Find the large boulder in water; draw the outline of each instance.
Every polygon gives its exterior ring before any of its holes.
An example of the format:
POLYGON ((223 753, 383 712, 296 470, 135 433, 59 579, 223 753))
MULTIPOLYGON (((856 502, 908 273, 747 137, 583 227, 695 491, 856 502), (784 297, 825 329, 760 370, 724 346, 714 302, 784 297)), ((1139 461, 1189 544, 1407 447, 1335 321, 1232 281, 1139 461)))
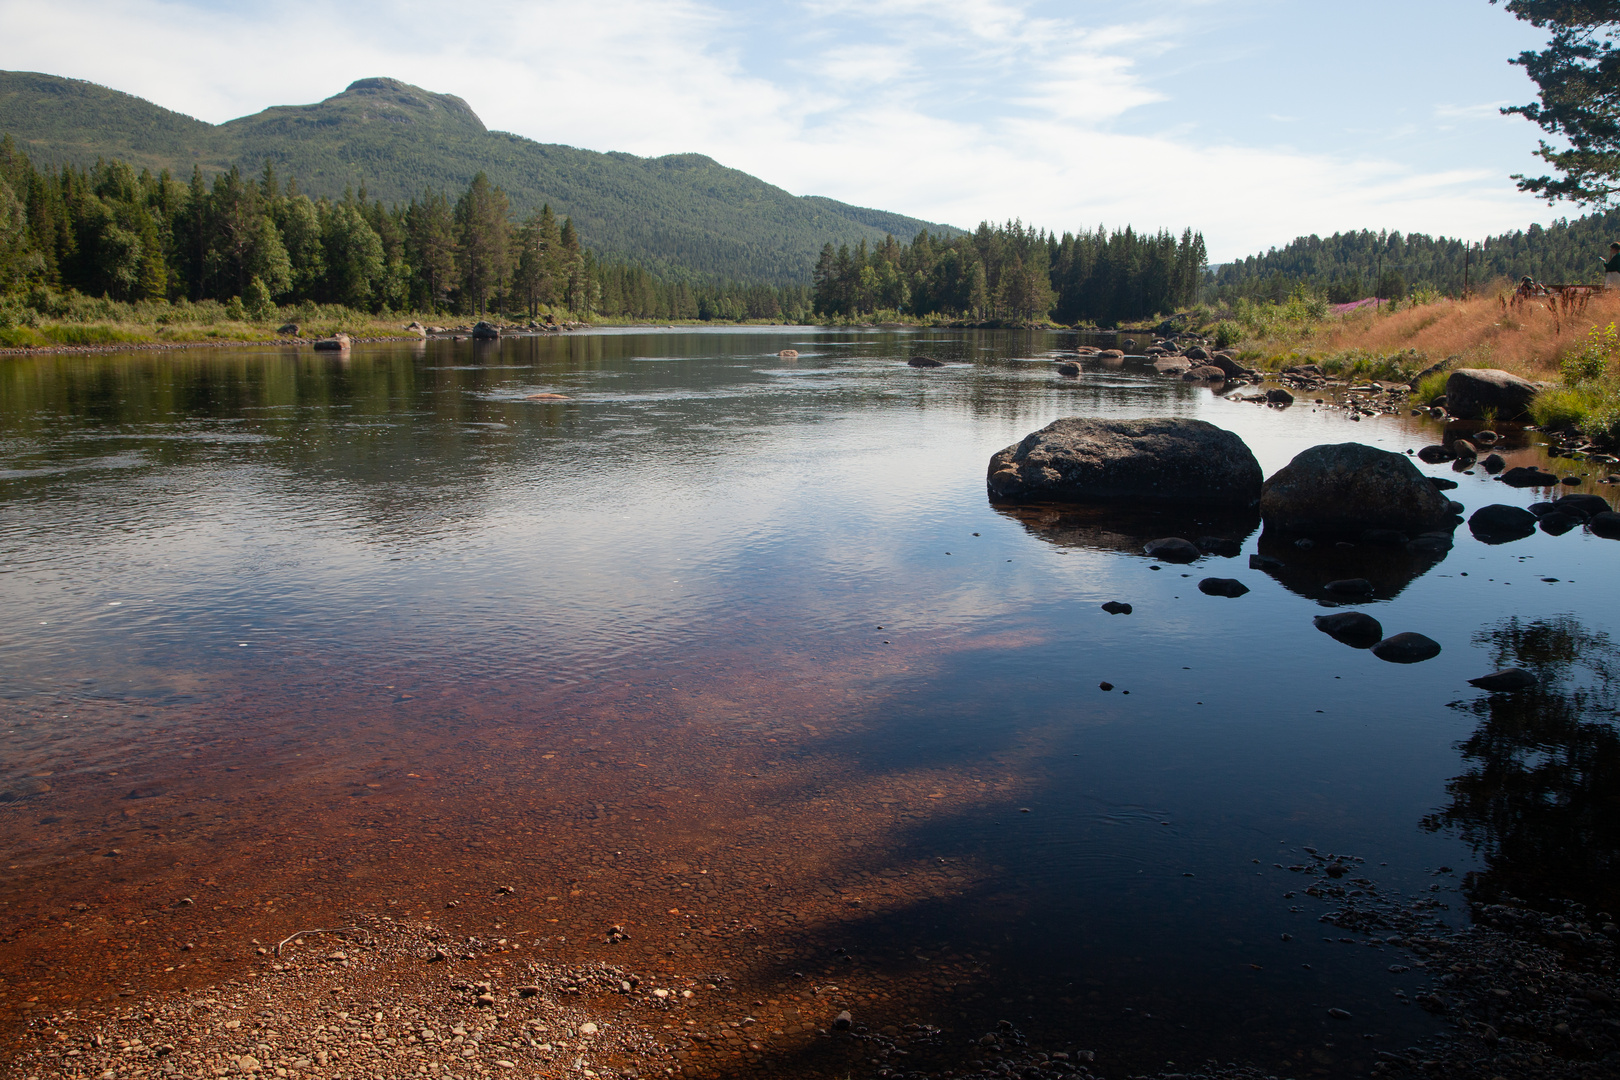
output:
POLYGON ((1068 418, 1058 420, 991 457, 987 482, 991 500, 1007 502, 1160 502, 1249 508, 1259 501, 1263 474, 1256 458, 1236 434, 1204 421, 1174 418, 1127 420, 1068 418))
POLYGON ((1527 414, 1530 402, 1537 392, 1535 384, 1501 369, 1467 369, 1455 371, 1448 377, 1445 396, 1447 412, 1454 417, 1477 420, 1492 418, 1502 420, 1519 419, 1527 414))
POLYGON ((1361 533, 1368 529, 1392 529, 1414 534, 1446 525, 1452 516, 1449 502, 1406 456, 1358 443, 1320 444, 1301 453, 1264 483, 1259 510, 1267 527, 1287 533, 1361 533))

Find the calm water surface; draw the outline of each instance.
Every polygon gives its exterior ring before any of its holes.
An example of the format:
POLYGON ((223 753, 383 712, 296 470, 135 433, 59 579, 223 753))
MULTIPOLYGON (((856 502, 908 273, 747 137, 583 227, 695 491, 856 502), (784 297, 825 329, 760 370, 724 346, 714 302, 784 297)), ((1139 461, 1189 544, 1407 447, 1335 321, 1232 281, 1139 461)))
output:
MULTIPOLYGON (((1304 846, 1357 857, 1382 893, 1431 896, 1451 926, 1467 923, 1461 876, 1477 871, 1481 890, 1592 892, 1614 842, 1610 674, 1619 546, 1580 531, 1487 547, 1462 528, 1442 561, 1357 549, 1280 549, 1248 522, 1140 521, 999 510, 986 501, 989 455, 1059 416, 1194 416, 1239 432, 1270 474, 1308 445, 1357 440, 1400 451, 1438 440, 1433 421, 1242 405, 1160 376, 1135 359, 1061 380, 1049 361, 1072 334, 645 332, 358 348, 350 360, 276 349, 0 360, 0 778, 5 910, 46 917, 91 885, 124 896, 217 883, 254 905, 439 907, 429 874, 496 860, 549 883, 580 880, 580 920, 664 912, 663 893, 703 897, 699 911, 781 927, 778 943, 703 959, 760 984, 828 971, 869 995, 868 1013, 973 1027, 1007 1017, 1049 1043, 1096 1048, 1110 1070, 1216 1057, 1326 1073, 1351 1073, 1434 1026, 1392 991, 1415 993, 1419 974, 1391 975, 1392 951, 1340 940, 1290 872, 1304 846), (1391 666, 1313 630, 1328 579, 1368 575, 1385 632, 1422 631, 1445 650, 1424 665, 1391 666), (1244 556, 1178 568, 1139 555, 1142 540, 1197 529, 1243 540, 1244 556), (1536 664, 1552 688, 1528 704, 1492 700, 1465 682, 1507 663, 1536 664), (1199 594, 1203 576, 1237 576, 1253 590, 1237 600, 1199 594), (1262 547, 1291 561, 1275 578, 1247 565, 1262 547), (918 352, 950 361, 932 372, 904 366, 918 352), (375 854, 385 841, 410 844, 409 860, 375 854), (1130 617, 1100 611, 1113 598, 1135 605, 1130 617)), ((1545 497, 1439 467, 1467 508, 1545 497)), ((1548 460, 1524 434, 1509 438, 1510 464, 1548 464, 1604 495, 1606 467, 1548 460)), ((150 958, 119 969, 118 979, 180 979, 150 958)))

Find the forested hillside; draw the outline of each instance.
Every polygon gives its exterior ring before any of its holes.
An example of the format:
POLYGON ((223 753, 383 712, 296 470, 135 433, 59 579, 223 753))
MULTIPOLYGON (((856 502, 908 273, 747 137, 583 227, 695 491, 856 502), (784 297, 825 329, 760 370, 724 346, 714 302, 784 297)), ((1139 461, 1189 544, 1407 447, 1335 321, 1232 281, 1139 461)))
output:
POLYGON ((1620 239, 1620 209, 1505 234, 1467 245, 1461 240, 1410 233, 1366 231, 1298 238, 1282 248, 1216 268, 1207 286, 1214 300, 1229 301, 1242 297, 1283 300, 1299 285, 1324 294, 1331 302, 1344 303, 1372 296, 1400 297, 1422 287, 1450 295, 1462 294, 1466 282, 1474 286, 1496 278, 1518 279, 1526 275, 1550 284, 1598 283, 1609 243, 1620 239))
POLYGON ((456 196, 480 173, 507 194, 514 213, 524 218, 546 205, 574 222, 582 244, 607 260, 630 260, 664 276, 786 284, 807 282, 822 244, 878 243, 889 233, 908 237, 925 228, 939 235, 956 235, 957 229, 818 197, 799 197, 696 153, 649 158, 576 149, 488 131, 466 102, 389 79, 361 79, 339 94, 313 105, 279 106, 220 125, 208 124, 95 84, 32 73, 0 72, 0 127, 37 165, 54 168, 69 164, 84 168, 116 158, 157 175, 166 169, 182 185, 200 168, 206 182, 235 166, 246 176, 258 176, 268 160, 282 177, 296 177, 302 194, 336 200, 365 186, 370 198, 393 207, 432 190, 456 196))

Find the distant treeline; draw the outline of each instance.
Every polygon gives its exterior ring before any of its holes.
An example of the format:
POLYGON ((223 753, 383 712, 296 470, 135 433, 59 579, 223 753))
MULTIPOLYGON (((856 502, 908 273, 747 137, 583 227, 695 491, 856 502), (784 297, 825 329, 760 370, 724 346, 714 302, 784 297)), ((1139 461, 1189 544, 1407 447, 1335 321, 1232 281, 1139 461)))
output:
POLYGON ((1285 247, 1218 267, 1210 276, 1208 297, 1221 303, 1243 298, 1282 301, 1301 285, 1337 304, 1372 297, 1399 298, 1421 288, 1453 296, 1493 279, 1530 277, 1551 284, 1595 283, 1601 280, 1601 261, 1608 256, 1608 243, 1620 239, 1620 209, 1496 236, 1470 246, 1459 240, 1416 233, 1366 231, 1297 238, 1285 247))
POLYGON ((250 314, 308 301, 374 312, 395 311, 521 314, 532 317, 546 310, 638 318, 800 319, 810 315, 808 289, 670 280, 628 263, 601 263, 581 245, 571 220, 558 220, 548 206, 520 222, 512 219, 506 194, 479 174, 458 198, 431 189, 393 208, 368 199, 364 188, 336 200, 300 195, 295 180, 283 184, 269 164, 257 180, 232 169, 207 183, 197 171, 187 184, 112 160, 87 169, 40 170, 6 138, 0 141, 0 295, 40 285, 123 301, 238 300, 250 314))
POLYGON ((885 310, 916 316, 941 315, 979 319, 1024 320, 1051 317, 1065 323, 1088 322, 1107 324, 1171 312, 1196 300, 1205 275, 1207 256, 1202 235, 1186 230, 1178 240, 1173 234, 1138 235, 1132 229, 1058 234, 1028 228, 1016 221, 997 226, 982 222, 973 234, 947 239, 923 231, 907 245, 889 238, 874 248, 825 245, 813 278, 815 312, 822 315, 857 317, 885 310))

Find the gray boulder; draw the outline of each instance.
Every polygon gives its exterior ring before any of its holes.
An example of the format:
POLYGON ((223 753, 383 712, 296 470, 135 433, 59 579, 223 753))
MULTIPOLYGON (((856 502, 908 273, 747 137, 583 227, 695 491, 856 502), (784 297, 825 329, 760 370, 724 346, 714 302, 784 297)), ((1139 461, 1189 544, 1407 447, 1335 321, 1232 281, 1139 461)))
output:
POLYGON ((1217 367, 1205 364, 1188 369, 1182 373, 1182 381, 1187 382, 1224 382, 1226 378, 1226 373, 1217 367))
POLYGON ((486 321, 481 320, 475 324, 471 332, 472 338, 476 340, 494 340, 500 337, 500 327, 486 321))
POLYGON ((1262 473, 1257 459, 1237 435, 1204 421, 1174 418, 1107 420, 1076 417, 1060 419, 991 456, 986 483, 992 500, 1011 502, 1167 502, 1234 507, 1252 507, 1260 498, 1262 473))
POLYGON ((909 367, 925 369, 938 368, 944 366, 943 363, 931 357, 925 356, 917 356, 906 360, 909 367))
POLYGON ((1295 398, 1288 390, 1278 387, 1273 387, 1265 391, 1265 398, 1268 404, 1287 406, 1294 403, 1295 398))
POLYGON ((1446 411, 1456 418, 1479 420, 1487 418, 1487 412, 1493 418, 1503 420, 1519 419, 1527 414, 1530 402, 1537 392, 1535 384, 1501 369, 1466 369, 1453 372, 1448 378, 1446 388, 1446 411))
POLYGON ((1154 361, 1153 365, 1157 371, 1164 373, 1179 374, 1192 369, 1192 362, 1181 356, 1162 356, 1154 361))
POLYGON ((1445 525, 1450 517, 1449 502, 1406 456, 1358 443, 1322 444, 1302 452, 1263 484, 1260 507, 1266 526, 1284 532, 1357 533, 1370 528, 1395 529, 1414 534, 1445 525))

